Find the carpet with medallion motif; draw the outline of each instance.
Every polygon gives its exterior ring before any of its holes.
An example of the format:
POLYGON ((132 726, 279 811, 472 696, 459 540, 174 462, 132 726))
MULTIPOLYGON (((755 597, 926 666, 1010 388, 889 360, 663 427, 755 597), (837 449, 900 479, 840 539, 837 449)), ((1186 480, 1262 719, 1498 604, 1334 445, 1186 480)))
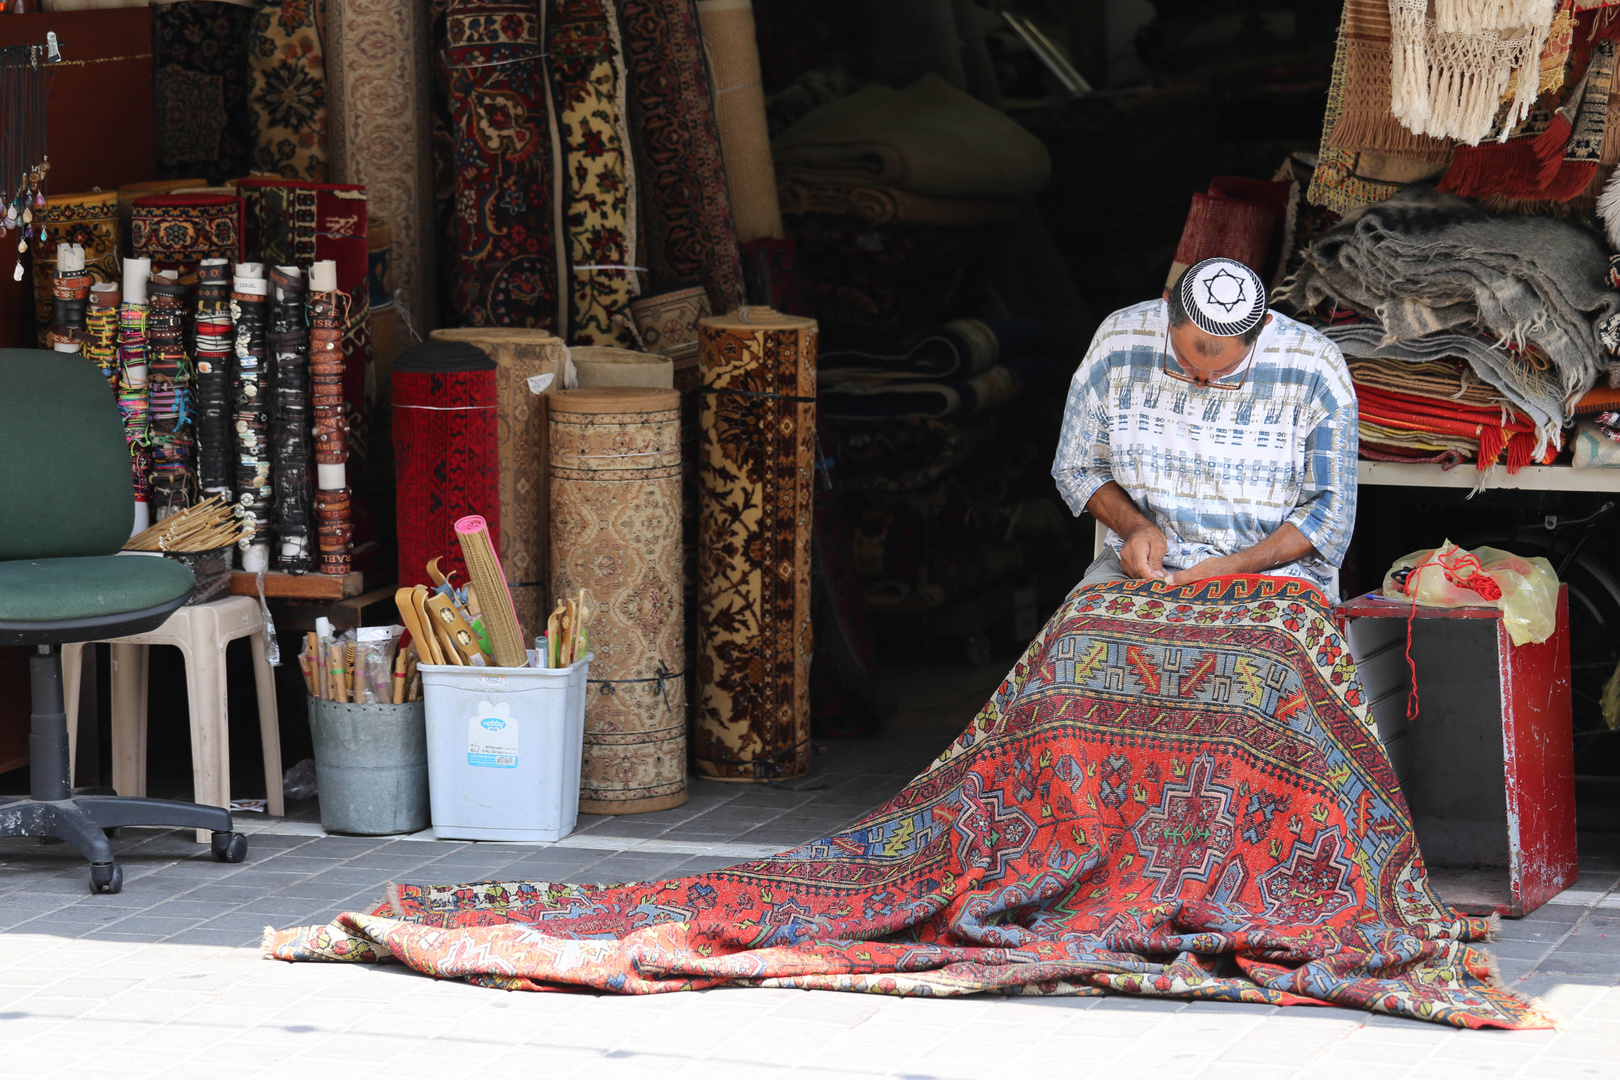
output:
POLYGON ((281 960, 399 961, 430 975, 508 989, 649 993, 745 985, 941 996, 989 992, 1038 995, 1124 994, 1275 1004, 1348 1006, 1467 1027, 1544 1028, 1554 1021, 1539 1005, 1501 986, 1483 942, 1491 924, 1452 912, 1430 888, 1403 797, 1369 718, 1351 658, 1320 593, 1296 580, 1237 576, 1174 589, 1143 581, 1091 587, 1071 594, 969 727, 905 790, 846 830, 773 857, 690 878, 610 887, 521 882, 397 886, 377 912, 344 914, 328 926, 266 932, 265 954, 281 960))

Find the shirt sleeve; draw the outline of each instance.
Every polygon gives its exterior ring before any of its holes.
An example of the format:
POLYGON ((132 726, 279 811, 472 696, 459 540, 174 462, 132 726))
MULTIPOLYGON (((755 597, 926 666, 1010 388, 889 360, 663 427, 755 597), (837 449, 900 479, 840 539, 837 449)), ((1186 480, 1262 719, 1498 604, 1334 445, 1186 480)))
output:
POLYGON ((1353 531, 1357 504, 1358 410, 1353 388, 1337 345, 1325 344, 1332 350, 1311 410, 1317 422, 1304 439, 1304 473, 1299 503, 1287 519, 1312 543, 1321 559, 1333 566, 1342 565, 1353 531))
POLYGON ((1098 489, 1113 478, 1109 437, 1109 423, 1104 406, 1108 372, 1102 343, 1103 331, 1099 331, 1080 366, 1074 374, 1066 403, 1059 443, 1051 471, 1059 493, 1074 514, 1079 516, 1098 489))

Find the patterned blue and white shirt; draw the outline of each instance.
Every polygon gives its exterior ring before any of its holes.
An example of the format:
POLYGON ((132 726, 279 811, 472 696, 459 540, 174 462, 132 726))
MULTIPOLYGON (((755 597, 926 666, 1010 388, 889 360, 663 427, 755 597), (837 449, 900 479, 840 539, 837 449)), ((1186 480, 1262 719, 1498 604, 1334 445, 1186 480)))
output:
MULTIPOLYGON (((1169 547, 1163 565, 1172 571, 1255 545, 1287 521, 1315 546, 1315 555, 1268 573, 1305 578, 1326 587, 1345 554, 1353 528, 1357 496, 1357 405, 1341 350, 1322 334, 1276 312, 1259 336, 1252 358, 1232 374, 1204 386, 1165 374, 1182 370, 1167 342, 1168 306, 1160 299, 1117 311, 1103 322, 1071 383, 1059 446, 1052 470, 1060 494, 1077 516, 1104 482, 1115 480, 1164 534, 1169 547)), ((1117 554, 1122 539, 1111 531, 1106 542, 1117 554)))

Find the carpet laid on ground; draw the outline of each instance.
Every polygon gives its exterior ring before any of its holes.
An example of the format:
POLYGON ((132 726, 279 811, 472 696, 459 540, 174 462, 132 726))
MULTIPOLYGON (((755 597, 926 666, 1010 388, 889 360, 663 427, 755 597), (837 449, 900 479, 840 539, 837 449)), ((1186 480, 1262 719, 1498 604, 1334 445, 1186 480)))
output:
POLYGON ((1242 576, 1173 589, 1146 581, 1093 587, 1072 593, 970 726, 904 791, 845 831, 769 858, 686 879, 608 887, 519 882, 397 886, 377 912, 344 914, 328 926, 265 932, 265 955, 282 960, 400 961, 422 972, 499 988, 644 993, 748 985, 937 996, 990 992, 1049 995, 1118 993, 1287 1005, 1336 1004, 1470 1027, 1545 1027, 1553 1021, 1538 1005, 1502 986, 1480 947, 1491 923, 1453 913, 1430 888, 1405 803, 1368 715, 1352 661, 1321 595, 1300 581, 1242 576))

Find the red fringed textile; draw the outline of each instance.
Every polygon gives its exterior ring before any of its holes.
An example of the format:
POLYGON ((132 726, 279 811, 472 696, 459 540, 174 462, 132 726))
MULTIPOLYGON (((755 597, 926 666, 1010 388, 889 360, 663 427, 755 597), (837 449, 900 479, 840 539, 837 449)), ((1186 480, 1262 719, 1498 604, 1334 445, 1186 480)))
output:
POLYGON ((467 574, 453 525, 461 517, 478 514, 487 521, 492 543, 499 545, 499 484, 496 365, 482 350, 458 343, 431 342, 405 349, 392 367, 392 428, 395 454, 396 504, 400 586, 428 584, 424 566, 435 557, 445 557, 440 569, 467 574))
POLYGON ((1004 992, 1044 995, 1119 994, 1288 1006, 1326 1003, 1472 1028, 1552 1027, 1547 1011, 1503 985, 1483 943, 1491 922, 1452 911, 1433 891, 1395 774, 1370 720, 1354 662, 1322 595, 1298 580, 1232 576, 1174 589, 1141 580, 1072 592, 964 733, 902 792, 846 829, 778 855, 683 879, 603 887, 519 881, 400 885, 378 912, 345 914, 329 925, 265 934, 265 955, 282 960, 397 961, 432 975, 512 990, 590 989, 627 995, 753 985, 927 996, 1004 992))
POLYGON ((714 312, 725 313, 744 303, 744 280, 720 152, 719 140, 694 0, 623 0, 621 22, 625 60, 629 75, 629 115, 640 187, 645 252, 653 292, 699 283, 705 288, 714 312))
MULTIPOLYGON (((1432 432, 1479 440, 1477 467, 1484 470, 1504 457, 1509 474, 1535 462, 1532 456, 1536 440, 1535 426, 1521 414, 1513 412, 1505 425, 1501 410, 1472 408, 1424 397, 1395 393, 1357 383, 1356 388, 1360 418, 1388 427, 1417 432, 1432 432)), ((1543 461, 1556 455, 1557 447, 1549 447, 1543 461)))
POLYGON ((557 178, 561 150, 552 126, 549 84, 542 55, 548 5, 530 0, 461 0, 446 14, 450 79, 449 98, 454 146, 453 232, 455 244, 455 282, 450 298, 453 313, 466 325, 544 328, 563 333, 558 311, 559 273, 557 239, 560 229, 557 178))
POLYGON ((1195 193, 1175 256, 1171 276, 1172 281, 1185 268, 1208 258, 1223 257, 1241 262, 1263 276, 1266 272, 1275 218, 1269 208, 1260 204, 1212 194, 1195 193))

